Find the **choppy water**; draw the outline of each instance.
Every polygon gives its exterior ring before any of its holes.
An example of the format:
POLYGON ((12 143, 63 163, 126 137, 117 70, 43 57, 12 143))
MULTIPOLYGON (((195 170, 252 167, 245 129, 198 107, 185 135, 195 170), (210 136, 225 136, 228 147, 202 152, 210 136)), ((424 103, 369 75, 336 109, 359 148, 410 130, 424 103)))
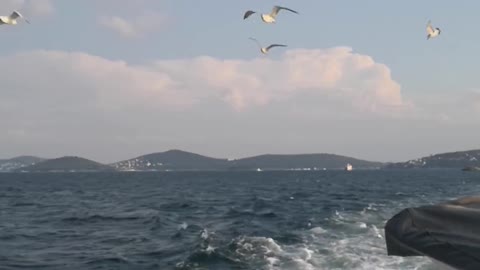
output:
POLYGON ((0 269, 233 269, 435 269, 428 259, 390 257, 386 256, 383 227, 387 219, 405 207, 434 203, 469 195, 476 195, 480 190, 480 178, 478 174, 444 170, 421 171, 354 171, 349 173, 341 171, 299 172, 126 173, 76 174, 0 174, 0 269))

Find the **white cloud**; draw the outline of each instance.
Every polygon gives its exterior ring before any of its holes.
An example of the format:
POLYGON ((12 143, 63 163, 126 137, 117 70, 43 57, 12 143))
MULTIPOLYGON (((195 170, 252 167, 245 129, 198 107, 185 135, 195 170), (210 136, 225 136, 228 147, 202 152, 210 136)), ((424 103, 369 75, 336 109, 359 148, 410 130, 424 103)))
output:
POLYGON ((219 102, 227 104, 237 111, 243 111, 255 106, 265 106, 272 102, 288 100, 300 95, 314 95, 343 103, 347 102, 356 110, 375 112, 382 112, 408 105, 401 96, 400 85, 392 79, 388 67, 375 62, 371 57, 354 53, 348 48, 340 48, 309 50, 292 50, 285 53, 281 59, 223 60, 205 56, 191 59, 175 60, 160 60, 144 65, 131 65, 122 61, 115 61, 83 53, 73 53, 58 51, 37 51, 21 53, 0 59, 0 77, 4 85, 8 86, 4 97, 12 102, 24 100, 27 96, 38 95, 34 103, 45 102, 49 108, 55 104, 65 104, 68 108, 73 100, 83 100, 102 109, 129 106, 144 106, 183 109, 199 104, 211 102, 219 102), (26 75, 29 79, 24 81, 26 75))
POLYGON ((115 32, 123 37, 128 38, 134 38, 141 37, 149 33, 155 32, 164 29, 168 21, 165 15, 155 12, 145 12, 138 16, 134 17, 130 17, 126 18, 117 16, 101 16, 98 21, 100 25, 115 32))
POLYGON ((220 152, 224 150, 221 145, 235 144, 239 153, 245 153, 242 144, 248 142, 252 127, 255 129, 255 149, 263 145, 262 151, 271 151, 288 141, 299 142, 299 133, 294 130, 314 129, 302 134, 304 148, 318 141, 318 136, 325 136, 325 126, 319 123, 319 118, 338 126, 339 115, 380 115, 388 118, 392 108, 402 108, 407 104, 401 96, 400 85, 391 78, 388 67, 375 62, 371 57, 354 53, 348 48, 304 50, 290 50, 277 60, 262 57, 248 60, 234 59, 225 60, 206 56, 189 59, 159 60, 141 65, 133 65, 123 61, 115 61, 79 52, 50 51, 38 50, 0 57, 0 79, 2 83, 0 105, 0 122, 5 133, 0 133, 0 144, 6 153, 44 153, 49 156, 72 154, 116 160, 129 147, 129 153, 142 154, 137 151, 152 151, 152 145, 168 148, 182 148, 207 154, 215 148, 220 152))
POLYGON ((0 11, 4 14, 10 14, 14 10, 18 10, 24 15, 29 17, 34 16, 47 16, 53 14, 55 10, 52 0, 1 0, 0 11))
POLYGON ((130 22, 122 18, 116 16, 112 16, 108 17, 104 16, 99 19, 99 23, 103 26, 112 30, 125 37, 135 37, 137 34, 136 30, 133 24, 130 22))
POLYGON ((161 74, 143 66, 132 66, 122 61, 113 61, 96 56, 89 55, 84 53, 72 53, 57 51, 33 51, 19 54, 1 59, 0 62, 9 68, 0 67, 5 75, 0 75, 4 79, 5 97, 4 101, 19 102, 31 100, 33 106, 44 106, 49 109, 75 109, 78 105, 97 110, 112 110, 128 108, 130 106, 143 106, 151 101, 153 105, 181 107, 189 100, 174 90, 175 82, 171 80, 167 74, 161 74), (29 80, 24 80, 25 76, 28 76, 29 80))
POLYGON ((248 107, 265 105, 273 101, 278 101, 288 99, 297 95, 312 94, 350 102, 352 106, 363 110, 372 111, 390 108, 397 108, 407 105, 402 98, 400 90, 400 85, 391 78, 390 71, 385 65, 377 63, 369 56, 352 53, 351 48, 341 47, 329 49, 306 50, 300 49, 287 51, 280 60, 271 60, 266 58, 249 60, 221 60, 209 57, 200 57, 193 59, 169 61, 158 61, 155 66, 159 72, 168 74, 183 84, 185 88, 196 89, 208 89, 238 110, 242 110, 248 107))
POLYGON ((389 68, 366 55, 354 53, 349 48, 339 47, 329 49, 289 50, 278 59, 264 57, 246 60, 238 59, 221 59, 205 56, 188 59, 162 60, 136 65, 79 52, 51 51, 38 50, 0 57, 0 95, 0 123, 4 132, 0 132, 0 145, 5 156, 17 154, 39 154, 53 157, 65 154, 75 154, 100 160, 112 161, 154 151, 179 148, 217 156, 256 154, 263 152, 331 152, 349 154, 367 153, 373 160, 381 156, 411 155, 412 151, 432 151, 440 146, 468 148, 477 141, 478 128, 473 124, 480 116, 475 109, 480 103, 480 95, 475 91, 441 97, 437 95, 417 97, 414 108, 401 94, 401 87, 391 76, 389 68))

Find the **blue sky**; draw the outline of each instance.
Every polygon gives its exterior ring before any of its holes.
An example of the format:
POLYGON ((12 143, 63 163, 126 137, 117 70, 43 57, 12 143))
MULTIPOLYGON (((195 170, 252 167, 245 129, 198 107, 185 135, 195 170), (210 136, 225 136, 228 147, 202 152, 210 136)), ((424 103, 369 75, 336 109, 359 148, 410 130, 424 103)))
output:
POLYGON ((209 0, 198 1, 176 0, 85 0, 81 1, 39 0, 8 0, 0 6, 0 11, 6 14, 16 7, 33 23, 1 27, 4 42, 0 46, 0 62, 17 65, 3 73, 9 88, 0 91, 5 96, 0 106, 7 135, 0 135, 0 147, 4 157, 27 154, 51 157, 67 154, 75 154, 106 162, 151 152, 179 148, 219 157, 238 157, 264 153, 329 152, 376 160, 402 160, 444 151, 478 148, 479 127, 471 124, 480 119, 480 96, 477 72, 479 37, 472 33, 480 21, 477 15, 480 2, 422 1, 387 2, 378 0, 360 1, 231 1, 209 0), (275 25, 265 25, 255 15, 245 21, 241 18, 245 10, 269 11, 276 3, 299 11, 300 15, 281 12, 275 25), (267 56, 260 56, 255 44, 247 37, 255 37, 264 44, 275 43, 289 44, 287 49, 276 48, 267 56), (429 19, 443 31, 440 37, 426 41, 425 26, 429 19), (31 74, 9 74, 14 70, 25 70, 31 74), (337 67, 341 78, 331 82, 337 67), (292 77, 277 83, 275 77, 292 77), (380 109, 385 107, 403 108, 395 111, 380 109), (351 51, 333 50, 347 46, 351 51), (67 130, 72 122, 79 128, 67 130), (64 75, 61 85, 54 80, 64 75))

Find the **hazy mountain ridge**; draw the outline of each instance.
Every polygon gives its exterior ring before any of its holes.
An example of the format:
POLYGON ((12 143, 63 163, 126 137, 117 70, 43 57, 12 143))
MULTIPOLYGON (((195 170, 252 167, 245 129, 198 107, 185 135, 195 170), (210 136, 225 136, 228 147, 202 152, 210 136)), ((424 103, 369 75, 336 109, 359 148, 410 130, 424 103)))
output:
POLYGON ((7 159, 0 159, 0 172, 9 172, 17 170, 17 169, 33 165, 39 162, 46 160, 47 159, 33 156, 20 156, 15 158, 7 159))
POLYGON ((437 154, 424 157, 418 159, 410 160, 406 162, 392 163, 386 164, 385 168, 396 169, 407 169, 430 168, 453 168, 476 167, 480 167, 480 150, 469 150, 467 151, 460 151, 437 154))
POLYGON ((263 170, 312 170, 333 169, 341 169, 348 163, 352 164, 354 169, 378 169, 382 168, 391 169, 443 168, 453 168, 480 167, 480 150, 462 151, 438 154, 398 163, 385 163, 362 160, 346 156, 331 154, 292 154, 288 155, 274 154, 268 154, 230 160, 205 156, 180 150, 171 150, 164 152, 157 152, 110 164, 104 164, 78 157, 69 156, 55 159, 45 159, 29 156, 19 157, 0 161, 0 172, 24 171, 29 172, 62 171, 179 171, 187 171, 218 170, 222 171, 233 170, 255 170, 259 168, 263 170))
POLYGON ((131 159, 114 163, 110 165, 119 170, 127 171, 132 170, 207 170, 212 170, 225 169, 228 163, 228 159, 223 159, 213 158, 179 150, 170 150, 165 152, 153 153, 141 156, 131 159))
POLYGON ((329 169, 343 169, 347 163, 352 164, 354 168, 370 169, 382 167, 384 163, 368 161, 340 155, 321 153, 323 154, 294 154, 290 155, 274 154, 269 154, 245 158, 232 161, 231 160, 230 169, 255 168, 270 169, 274 170, 281 169, 297 169, 301 168, 320 169, 326 168, 329 169))
POLYGON ((305 154, 283 155, 272 155, 270 154, 232 160, 215 158, 200 155, 179 150, 171 150, 166 152, 154 153, 123 161, 111 165, 119 170, 127 171, 144 170, 256 170, 256 168, 277 170, 282 169, 302 169, 306 168, 311 169, 315 168, 320 169, 326 168, 331 169, 336 169, 343 168, 347 163, 351 163, 354 167, 361 168, 379 168, 383 163, 366 161, 348 157, 330 154, 305 154))
POLYGON ((61 158, 50 159, 43 161, 37 163, 33 165, 16 169, 15 171, 28 172, 72 172, 111 171, 116 171, 113 167, 99 163, 94 161, 79 157, 72 156, 59 157, 61 158))

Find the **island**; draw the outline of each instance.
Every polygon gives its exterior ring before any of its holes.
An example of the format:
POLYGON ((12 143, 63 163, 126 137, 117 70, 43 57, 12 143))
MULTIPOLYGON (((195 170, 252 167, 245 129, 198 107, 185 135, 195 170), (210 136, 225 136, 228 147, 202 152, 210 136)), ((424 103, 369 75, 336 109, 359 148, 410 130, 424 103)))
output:
POLYGON ((73 156, 67 156, 63 157, 42 161, 30 166, 22 167, 15 170, 15 172, 102 172, 115 171, 115 168, 94 161, 79 157, 73 156))
POLYGON ((304 171, 327 170, 343 170, 350 165, 353 170, 392 169, 454 169, 468 171, 480 171, 480 150, 459 151, 432 155, 404 162, 386 163, 364 160, 346 156, 326 153, 296 154, 266 154, 236 159, 216 158, 180 150, 174 149, 163 152, 156 152, 117 162, 106 164, 75 156, 68 156, 51 159, 40 158, 32 156, 24 156, 11 159, 0 160, 0 172, 82 172, 105 171, 226 171, 257 171, 280 170, 300 170, 304 171))
POLYGON ((228 159, 222 159, 209 157, 193 153, 180 150, 170 150, 163 152, 153 153, 122 161, 111 164, 110 165, 120 171, 157 171, 180 170, 186 171, 191 170, 225 170, 228 166, 228 159))
POLYGON ((20 168, 21 168, 33 165, 39 162, 46 160, 47 159, 43 158, 32 156, 20 156, 15 158, 7 159, 0 159, 0 172, 8 172, 16 170, 20 168))
POLYGON ((347 163, 353 164, 354 168, 359 169, 377 169, 382 167, 382 163, 362 160, 349 157, 330 154, 307 154, 275 155, 269 154, 238 159, 213 158, 179 150, 171 150, 164 152, 154 153, 111 164, 112 167, 122 171, 149 171, 202 170, 227 171, 280 170, 314 170, 333 169, 343 169, 347 163))
POLYGON ((480 150, 469 150, 467 151, 463 151, 451 152, 433 155, 403 162, 386 164, 384 168, 391 169, 426 169, 430 168, 455 169, 459 169, 467 167, 480 167, 480 150))

